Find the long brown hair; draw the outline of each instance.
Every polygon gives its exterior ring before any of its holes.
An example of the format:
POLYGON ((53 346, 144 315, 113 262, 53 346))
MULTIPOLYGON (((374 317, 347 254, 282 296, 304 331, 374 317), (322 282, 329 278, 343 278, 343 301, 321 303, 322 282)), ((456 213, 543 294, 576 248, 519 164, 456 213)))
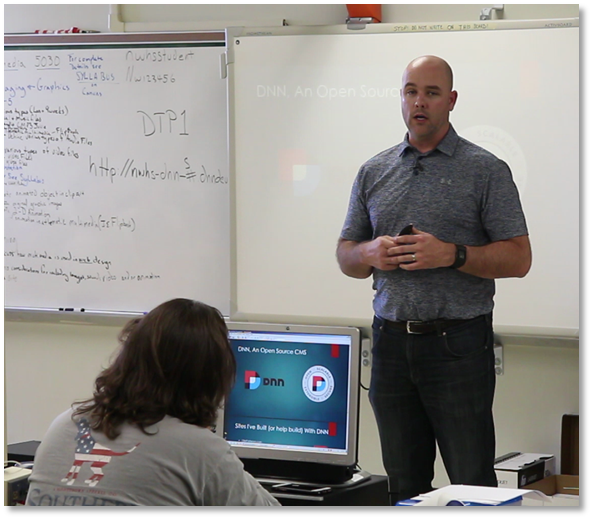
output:
POLYGON ((203 427, 214 425, 219 407, 232 388, 235 378, 236 362, 228 340, 228 331, 222 315, 216 308, 188 299, 174 299, 160 305, 143 317, 130 321, 119 334, 120 350, 112 364, 100 373, 96 380, 93 398, 80 402, 73 416, 86 414, 93 429, 102 431, 108 438, 113 439, 119 436, 121 423, 128 422, 137 425, 145 432, 147 427, 161 421, 165 415, 173 416, 187 423, 203 427))

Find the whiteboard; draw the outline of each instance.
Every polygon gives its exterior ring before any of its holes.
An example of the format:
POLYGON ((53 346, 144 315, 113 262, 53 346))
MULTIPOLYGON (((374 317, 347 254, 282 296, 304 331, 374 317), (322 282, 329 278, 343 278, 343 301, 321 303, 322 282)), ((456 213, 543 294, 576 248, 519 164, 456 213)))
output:
POLYGON ((226 316, 230 314, 230 271, 229 182, 227 136, 227 81, 220 76, 220 56, 225 52, 224 35, 218 45, 209 42, 150 44, 150 35, 137 44, 65 45, 66 37, 57 45, 7 48, 4 54, 5 66, 4 115, 5 119, 4 190, 5 307, 50 309, 69 308, 94 312, 144 312, 173 297, 193 298, 219 308, 226 316))
POLYGON ((510 165, 524 205, 533 251, 533 266, 526 278, 498 280, 494 314, 494 328, 501 333, 577 337, 579 325, 579 28, 556 24, 549 27, 474 31, 365 33, 346 30, 344 34, 245 34, 227 42, 235 55, 231 77, 234 93, 231 115, 234 121, 234 157, 236 181, 236 239, 237 313, 242 316, 270 316, 367 326, 372 318, 372 280, 351 279, 342 274, 335 259, 335 249, 346 212, 352 183, 363 161, 403 140, 406 130, 401 115, 399 91, 403 69, 416 56, 436 53, 452 65, 459 98, 450 120, 459 134, 495 153, 510 165))

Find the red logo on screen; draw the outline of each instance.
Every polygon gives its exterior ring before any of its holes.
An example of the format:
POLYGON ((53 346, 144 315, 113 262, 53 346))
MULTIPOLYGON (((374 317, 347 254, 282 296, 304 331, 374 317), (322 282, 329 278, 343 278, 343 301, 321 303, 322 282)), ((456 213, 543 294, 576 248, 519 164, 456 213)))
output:
POLYGON ((244 377, 245 384, 245 388, 252 390, 257 389, 261 383, 261 379, 258 373, 255 371, 246 370, 245 373, 245 379, 244 377))

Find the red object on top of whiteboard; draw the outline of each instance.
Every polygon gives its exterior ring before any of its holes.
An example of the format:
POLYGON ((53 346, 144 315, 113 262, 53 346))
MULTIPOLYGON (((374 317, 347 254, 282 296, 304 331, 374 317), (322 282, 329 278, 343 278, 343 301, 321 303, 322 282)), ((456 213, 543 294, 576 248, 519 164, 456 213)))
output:
POLYGON ((382 13, 381 4, 346 4, 348 12, 350 18, 372 18, 372 23, 381 22, 382 18, 382 13))

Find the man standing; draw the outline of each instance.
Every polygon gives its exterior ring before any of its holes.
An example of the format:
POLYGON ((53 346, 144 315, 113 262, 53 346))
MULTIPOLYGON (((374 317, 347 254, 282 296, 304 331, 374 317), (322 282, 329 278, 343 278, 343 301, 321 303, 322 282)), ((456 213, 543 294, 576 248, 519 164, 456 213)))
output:
POLYGON ((492 409, 495 385, 492 314, 496 278, 526 276, 531 266, 531 252, 527 226, 515 185, 508 166, 489 152, 458 136, 448 119, 459 95, 453 88, 453 74, 449 65, 437 56, 422 56, 412 61, 404 71, 401 92, 402 112, 408 131, 403 142, 371 158, 360 169, 353 186, 348 210, 337 248, 337 257, 341 270, 350 277, 374 279, 373 359, 370 398, 377 422, 381 442, 383 462, 389 478, 390 491, 394 500, 403 500, 431 490, 437 442, 451 484, 498 486, 494 470, 495 436, 492 409), (407 224, 414 224, 410 234, 397 235, 407 224))

